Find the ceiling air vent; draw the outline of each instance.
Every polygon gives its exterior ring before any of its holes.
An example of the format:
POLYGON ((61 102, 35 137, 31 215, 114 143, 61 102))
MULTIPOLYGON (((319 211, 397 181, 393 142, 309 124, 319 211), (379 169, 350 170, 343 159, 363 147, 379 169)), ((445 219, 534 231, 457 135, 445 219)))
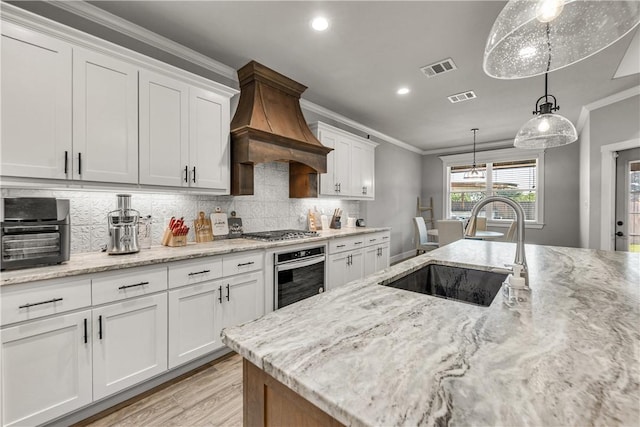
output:
POLYGON ((473 99, 477 97, 475 93, 472 91, 466 91, 460 93, 448 96, 449 101, 452 103, 456 103, 473 99))
POLYGON ((420 70, 429 78, 457 69, 456 65, 450 57, 446 59, 420 68, 420 70))

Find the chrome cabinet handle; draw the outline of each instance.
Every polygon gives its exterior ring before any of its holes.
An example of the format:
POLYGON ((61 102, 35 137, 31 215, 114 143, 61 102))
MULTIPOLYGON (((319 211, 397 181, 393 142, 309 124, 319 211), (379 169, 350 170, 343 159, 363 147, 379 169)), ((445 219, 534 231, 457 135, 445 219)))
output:
POLYGON ((18 307, 19 309, 32 307, 45 304, 58 302, 63 300, 63 298, 55 298, 50 300, 34 303, 29 303, 22 305, 18 307))
POLYGON ((143 282, 142 282, 130 285, 124 285, 119 287, 118 289, 121 290, 130 288, 135 287, 147 285, 151 282, 145 281, 143 282))

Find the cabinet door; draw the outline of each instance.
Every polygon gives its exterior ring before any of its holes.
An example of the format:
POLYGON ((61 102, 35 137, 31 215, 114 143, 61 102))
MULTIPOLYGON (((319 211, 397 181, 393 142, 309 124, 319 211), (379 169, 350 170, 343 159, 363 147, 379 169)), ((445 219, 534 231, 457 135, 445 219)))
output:
POLYGON ((140 128, 140 184, 171 186, 188 186, 189 176, 188 109, 189 89, 188 85, 173 79, 142 70, 140 74, 139 120, 140 128))
POLYGON ((220 300, 222 292, 222 281, 210 281, 174 290, 169 292, 169 365, 170 369, 217 349, 223 346, 220 338, 221 322, 221 313, 220 300))
POLYGON ((377 263, 379 256, 379 249, 377 245, 373 245, 365 248, 364 251, 364 268, 363 266, 364 273, 364 277, 365 277, 377 271, 377 263))
POLYGON ((3 393, 2 406, 2 426, 27 425, 39 425, 92 402, 90 323, 92 313, 88 310, 35 321, 4 329, 2 333, 2 366, 1 385, 3 393))
POLYGON ((346 282, 350 282, 354 280, 358 280, 363 278, 364 274, 364 250, 357 250, 350 253, 351 257, 347 272, 347 278, 346 282))
POLYGON ((352 196, 351 172, 352 162, 352 153, 351 149, 352 145, 351 141, 345 137, 339 136, 336 141, 336 145, 334 151, 334 179, 337 185, 338 195, 341 196, 352 196))
POLYGON ((73 56, 73 145, 74 159, 73 178, 78 179, 106 182, 131 183, 138 184, 138 70, 134 66, 107 56, 75 48, 73 56))
POLYGON ((345 252, 337 254, 331 255, 328 258, 328 279, 326 285, 327 290, 335 289, 343 285, 347 282, 349 252, 345 252))
POLYGON ((190 187, 215 189, 227 194, 230 190, 230 177, 229 164, 230 160, 229 141, 229 100, 223 96, 198 88, 190 88, 190 97, 189 119, 190 123, 189 165, 190 169, 190 187))
POLYGON ((390 263, 390 245, 388 244, 378 245, 379 250, 379 254, 377 258, 376 271, 381 270, 389 267, 390 263))
POLYGON ((365 153, 364 155, 365 145, 357 141, 353 141, 351 148, 351 157, 350 180, 351 186, 349 194, 358 197, 364 197, 366 192, 363 180, 363 168, 365 153))
POLYGON ((263 272, 256 272, 251 274, 239 275, 224 279, 222 303, 223 313, 223 327, 227 327, 242 324, 253 320, 264 314, 264 277, 263 272))
POLYGON ((362 189, 364 193, 363 198, 374 199, 375 197, 375 177, 374 173, 375 169, 375 147, 368 145, 364 145, 362 154, 361 177, 362 189))
POLYGON ((93 388, 94 400, 98 400, 163 372, 167 369, 167 297, 166 292, 152 296, 136 298, 98 308, 93 310, 93 388))
POLYGON ((2 66, 1 81, 2 122, 1 139, 1 156, 2 175, 41 178, 66 179, 71 171, 72 127, 71 47, 66 43, 3 21, 2 26, 1 61, 2 66))
POLYGON ((323 129, 318 131, 318 138, 324 146, 335 149, 327 155, 327 173, 320 174, 320 195, 337 195, 337 184, 335 180, 335 163, 336 153, 335 148, 337 139, 336 135, 323 129))

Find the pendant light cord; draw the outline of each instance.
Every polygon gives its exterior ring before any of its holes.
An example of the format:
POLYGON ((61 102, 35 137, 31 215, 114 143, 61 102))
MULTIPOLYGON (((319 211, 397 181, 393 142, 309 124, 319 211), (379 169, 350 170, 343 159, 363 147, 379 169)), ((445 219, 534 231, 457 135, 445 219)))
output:
POLYGON ((546 33, 547 39, 548 55, 547 68, 545 74, 545 103, 548 103, 548 73, 550 69, 551 61, 551 53, 550 30, 550 25, 548 21, 546 24, 546 33))
POLYGON ((477 128, 473 128, 472 130, 474 134, 473 151, 473 167, 475 170, 476 166, 476 131, 478 130, 477 128))

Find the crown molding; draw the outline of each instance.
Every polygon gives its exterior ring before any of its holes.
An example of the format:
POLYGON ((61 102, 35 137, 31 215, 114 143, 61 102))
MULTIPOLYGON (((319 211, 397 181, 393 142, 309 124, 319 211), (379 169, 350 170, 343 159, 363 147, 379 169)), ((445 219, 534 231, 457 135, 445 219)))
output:
POLYGON ((64 10, 137 40, 163 51, 202 67, 210 70, 234 81, 237 81, 236 70, 171 40, 150 31, 144 28, 83 1, 74 1, 56 0, 50 2, 50 4, 64 10))
POLYGON ((325 117, 336 121, 384 141, 409 151, 419 154, 423 154, 423 150, 397 139, 380 132, 337 113, 304 99, 300 99, 300 103, 302 108, 321 115, 325 117))
POLYGON ((581 133, 589 117, 591 111, 613 104, 634 96, 640 95, 640 86, 636 86, 606 97, 583 106, 576 127, 578 133, 581 133))
MULTIPOLYGON (((421 153, 424 155, 437 155, 441 154, 445 155, 471 152, 473 149, 473 144, 458 146, 453 147, 429 150, 426 150, 421 153)), ((504 140, 484 143, 480 146, 476 146, 476 153, 480 153, 484 151, 491 150, 506 148, 513 148, 513 139, 509 140, 504 140)))

